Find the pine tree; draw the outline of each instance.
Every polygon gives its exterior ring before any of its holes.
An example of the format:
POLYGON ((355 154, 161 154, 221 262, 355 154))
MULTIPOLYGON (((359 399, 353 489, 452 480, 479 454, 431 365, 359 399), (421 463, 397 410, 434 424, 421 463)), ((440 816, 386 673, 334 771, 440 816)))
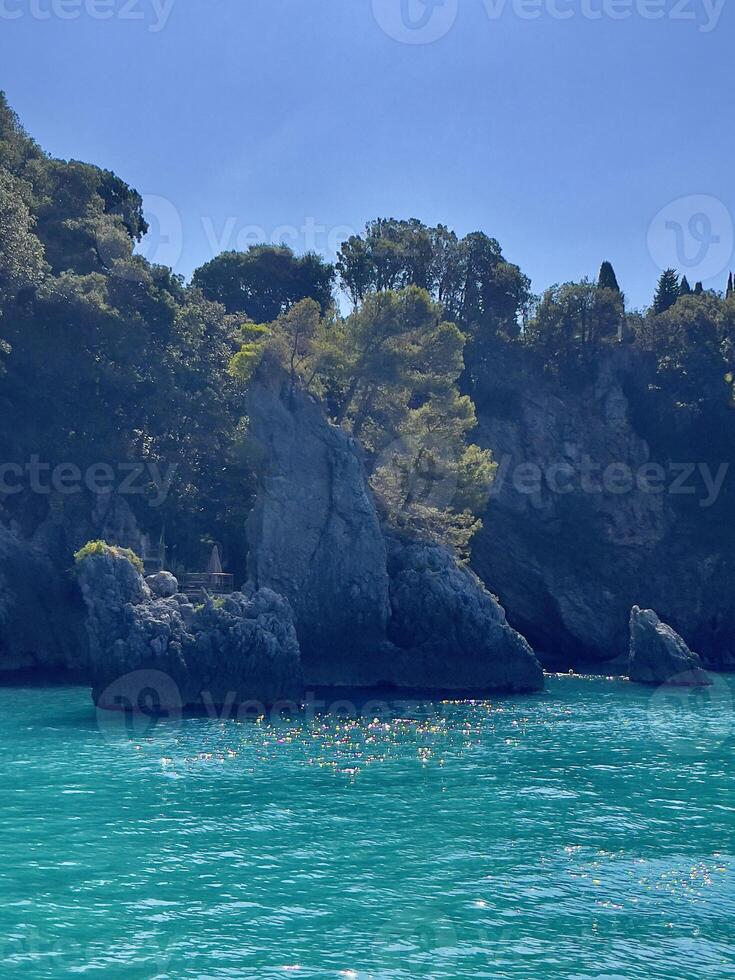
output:
POLYGON ((667 269, 660 276, 656 292, 653 303, 653 311, 657 314, 663 313, 675 304, 679 296, 679 280, 678 275, 674 269, 667 269))
POLYGON ((682 278, 679 288, 679 296, 691 295, 692 291, 691 287, 685 274, 682 278))
POLYGON ((598 280, 597 287, 611 289, 619 293, 620 289, 612 264, 606 260, 601 264, 598 280))
POLYGON ((735 290, 735 285, 733 279, 733 275, 731 271, 728 278, 726 293, 726 299, 730 298, 735 290))

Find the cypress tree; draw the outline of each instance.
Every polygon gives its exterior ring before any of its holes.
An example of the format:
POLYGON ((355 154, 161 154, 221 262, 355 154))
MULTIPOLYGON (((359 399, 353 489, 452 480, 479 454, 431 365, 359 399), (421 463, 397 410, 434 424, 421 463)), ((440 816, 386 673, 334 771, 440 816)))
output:
POLYGON ((703 283, 701 281, 697 281, 695 285, 694 291, 694 295, 702 295, 704 291, 703 287, 703 283))
POLYGON ((734 289, 733 275, 731 271, 728 278, 726 293, 726 299, 728 299, 733 295, 734 289))
POLYGON ((608 261, 604 260, 601 265, 597 284, 599 288, 606 288, 611 289, 619 293, 620 289, 612 264, 608 261))
POLYGON ((679 279, 675 269, 666 269, 660 276, 656 292, 653 303, 653 311, 657 314, 663 313, 674 305, 679 297, 679 279))
POLYGON ((682 278, 679 288, 679 296, 691 295, 692 291, 691 287, 685 274, 682 278))

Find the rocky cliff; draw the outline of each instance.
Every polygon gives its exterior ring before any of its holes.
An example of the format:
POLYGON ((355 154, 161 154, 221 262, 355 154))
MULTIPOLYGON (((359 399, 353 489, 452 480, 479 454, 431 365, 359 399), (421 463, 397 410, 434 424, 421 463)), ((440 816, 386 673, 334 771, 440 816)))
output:
MULTIPOLYGON (((535 688, 539 682, 538 667, 520 632, 553 669, 619 660, 624 670, 631 606, 654 607, 711 669, 735 669, 735 566, 726 532, 731 523, 726 494, 710 506, 707 497, 716 495, 691 462, 663 457, 644 437, 630 397, 631 364, 624 347, 604 359, 594 383, 564 387, 531 368, 527 357, 502 355, 472 393, 478 408, 477 442, 492 449, 500 467, 482 531, 474 541, 472 565, 501 604, 441 549, 385 537, 364 473, 360 448, 345 432, 327 423, 317 401, 272 379, 255 379, 249 394, 250 428, 260 451, 260 490, 249 523, 249 576, 253 591, 265 587, 287 598, 294 612, 307 679, 311 683, 351 685, 391 684, 446 689, 535 688), (659 467, 665 476, 648 481, 650 466, 659 467)), ((136 548, 139 531, 124 499, 102 496, 92 502, 71 497, 52 505, 47 518, 35 529, 0 520, 0 672, 27 668, 84 670, 88 656, 83 604, 70 571, 72 553, 92 537, 136 548)))
POLYGON ((653 610, 643 610, 634 605, 630 617, 630 649, 628 671, 630 680, 639 683, 660 685, 665 684, 676 686, 709 686, 713 681, 703 668, 699 656, 691 650, 677 633, 661 620, 653 610))
POLYGON ((168 710, 193 705, 238 705, 251 700, 267 706, 281 700, 297 700, 302 694, 302 680, 299 651, 290 608, 285 600, 269 590, 250 590, 194 606, 179 592, 175 577, 164 574, 144 580, 129 559, 112 547, 102 553, 83 558, 78 564, 78 575, 87 610, 93 697, 98 706, 113 709, 128 706, 139 709, 142 695, 155 703, 150 706, 168 710))
POLYGON ((458 564, 447 550, 436 545, 388 536, 388 566, 390 586, 391 615, 388 625, 388 637, 393 647, 390 657, 390 676, 402 686, 432 687, 449 690, 494 690, 515 691, 534 690, 543 687, 543 672, 527 641, 507 623, 504 610, 471 570, 458 564))
POLYGON ((29 670, 50 672, 83 670, 86 662, 86 640, 83 627, 83 609, 74 582, 58 570, 46 551, 23 536, 19 528, 11 524, 7 526, 0 525, 0 674, 29 670))
MULTIPOLYGON (((655 608, 702 656, 706 665, 714 669, 735 669, 735 570, 730 551, 701 530, 715 512, 709 498, 713 494, 693 462, 656 456, 636 429, 627 391, 632 369, 624 348, 604 359, 595 382, 572 389, 530 371, 527 358, 500 357, 475 392, 479 422, 476 441, 492 450, 500 468, 481 532, 473 543, 472 564, 506 606, 511 623, 528 638, 549 666, 563 669, 624 656, 628 648, 628 614, 634 604, 655 608)), ((730 524, 726 514, 719 513, 713 526, 730 524)))
POLYGON ((364 477, 359 447, 343 430, 327 424, 318 402, 299 390, 291 393, 287 384, 279 379, 258 380, 250 385, 247 406, 251 432, 260 450, 260 487, 248 527, 248 576, 255 588, 266 587, 287 597, 295 613, 304 663, 318 668, 320 681, 339 680, 346 648, 356 659, 367 655, 383 642, 390 611, 386 548, 375 507, 364 477))
POLYGON ((13 520, 0 521, 0 675, 26 670, 43 674, 65 672, 84 677, 88 670, 88 645, 85 627, 85 609, 74 577, 71 573, 72 556, 88 539, 99 538, 139 550, 141 538, 134 516, 123 498, 110 494, 100 494, 93 497, 71 496, 51 498, 46 518, 35 527, 25 527, 13 520))
POLYGON ((293 607, 307 683, 350 686, 388 685, 429 690, 536 690, 544 684, 541 670, 527 642, 507 624, 503 610, 473 574, 459 567, 452 556, 442 548, 385 535, 365 476, 359 446, 343 431, 327 422, 320 405, 304 392, 291 392, 283 378, 260 378, 249 386, 250 432, 260 448, 261 479, 256 505, 249 524, 249 573, 253 588, 267 587, 285 596, 293 607))

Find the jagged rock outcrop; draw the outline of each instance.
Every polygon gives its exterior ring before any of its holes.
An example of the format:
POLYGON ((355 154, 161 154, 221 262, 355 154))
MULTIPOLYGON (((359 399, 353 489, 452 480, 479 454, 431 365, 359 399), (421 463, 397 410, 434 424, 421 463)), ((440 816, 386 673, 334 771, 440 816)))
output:
MULTIPOLYGON (((474 394, 479 423, 473 439, 493 452, 499 468, 482 530, 473 541, 472 565, 499 597, 513 626, 527 637, 549 668, 560 669, 611 660, 627 648, 629 611, 634 602, 654 608, 696 648, 710 669, 735 669, 735 565, 730 549, 718 547, 715 534, 702 534, 702 519, 716 512, 693 504, 684 518, 680 502, 693 498, 670 492, 674 480, 681 479, 682 468, 668 469, 663 487, 645 484, 646 465, 654 461, 649 446, 637 432, 625 388, 634 368, 624 347, 603 358, 595 384, 563 387, 528 366, 526 354, 500 353, 474 394)), ((722 511, 713 526, 730 521, 722 511)), ((707 491, 696 473, 689 481, 697 479, 703 497, 707 491)))
POLYGON ((542 670, 527 641, 508 625, 504 610, 472 571, 458 565, 450 553, 435 544, 389 539, 389 571, 392 614, 387 635, 399 652, 394 654, 392 666, 393 681, 400 684, 456 690, 485 690, 524 691, 540 689, 543 685, 542 670))
POLYGON ((259 491, 248 525, 248 576, 255 588, 266 587, 287 597, 294 611, 304 665, 310 675, 327 684, 331 676, 339 679, 344 654, 356 657, 374 650, 384 639, 390 612, 385 544, 376 511, 364 474, 358 446, 344 431, 327 423, 318 403, 302 391, 291 392, 285 379, 254 380, 249 389, 247 406, 251 433, 262 451, 262 473, 259 491))
POLYGON ((299 650, 288 601, 265 588, 214 599, 194 608, 184 595, 157 596, 127 558, 112 550, 85 558, 78 564, 78 576, 86 606, 95 704, 105 708, 138 707, 141 696, 164 710, 191 705, 237 705, 251 700, 269 706, 280 700, 296 700, 301 696, 302 682, 299 650))
POLYGON ((439 546, 386 538, 363 469, 359 444, 326 420, 320 405, 301 391, 292 392, 281 378, 260 378, 250 386, 248 411, 252 433, 262 450, 262 475, 257 501, 248 528, 250 550, 248 566, 253 587, 267 587, 286 596, 293 607, 307 683, 341 686, 391 686, 429 690, 536 690, 544 684, 541 671, 527 643, 508 626, 502 609, 471 573, 459 567, 451 554, 439 546))
POLYGON ((690 650, 682 638, 670 627, 661 621, 654 611, 633 606, 630 617, 630 652, 628 673, 631 681, 648 684, 670 684, 678 686, 707 686, 712 683, 698 655, 690 650))

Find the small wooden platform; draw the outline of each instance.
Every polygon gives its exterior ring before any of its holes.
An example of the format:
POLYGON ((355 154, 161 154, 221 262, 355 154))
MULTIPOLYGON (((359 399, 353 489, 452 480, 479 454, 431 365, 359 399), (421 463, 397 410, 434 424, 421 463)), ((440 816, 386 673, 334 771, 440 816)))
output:
POLYGON ((211 595, 226 595, 234 592, 234 575, 227 573, 189 573, 185 575, 181 584, 181 591, 193 600, 201 600, 204 590, 211 595))

